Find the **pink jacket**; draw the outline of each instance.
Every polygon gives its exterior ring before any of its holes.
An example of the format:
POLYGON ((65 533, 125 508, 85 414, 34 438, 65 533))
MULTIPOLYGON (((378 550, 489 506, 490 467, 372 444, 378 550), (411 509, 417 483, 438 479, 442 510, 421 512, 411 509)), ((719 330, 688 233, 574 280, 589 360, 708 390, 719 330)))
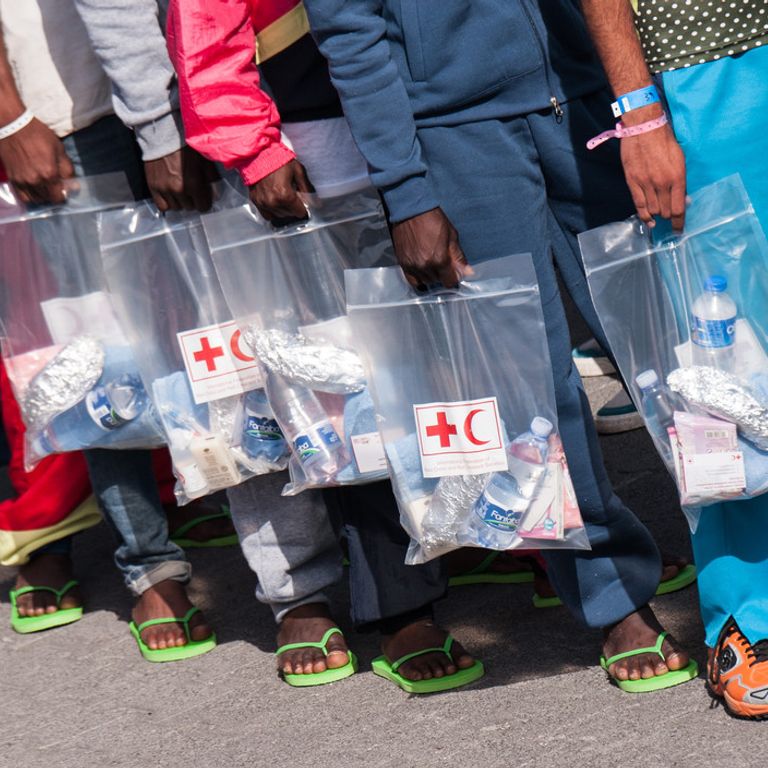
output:
POLYGON ((261 88, 257 61, 262 62, 285 49, 310 31, 303 4, 297 0, 171 0, 168 14, 167 37, 168 50, 177 72, 181 110, 187 143, 207 158, 239 171, 246 185, 255 183, 293 159, 295 154, 281 143, 280 118, 274 103, 261 88))

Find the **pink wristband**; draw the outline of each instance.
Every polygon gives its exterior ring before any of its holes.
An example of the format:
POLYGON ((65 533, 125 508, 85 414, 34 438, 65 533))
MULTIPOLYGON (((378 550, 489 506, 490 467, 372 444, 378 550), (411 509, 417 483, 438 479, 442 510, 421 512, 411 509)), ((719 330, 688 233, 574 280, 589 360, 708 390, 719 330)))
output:
POLYGON ((586 145, 589 150, 594 149, 601 144, 613 138, 621 139, 626 137, 635 136, 655 130, 663 126, 668 122, 666 114, 653 120, 645 122, 635 126, 627 127, 620 122, 617 123, 614 129, 606 131, 589 140, 586 145))

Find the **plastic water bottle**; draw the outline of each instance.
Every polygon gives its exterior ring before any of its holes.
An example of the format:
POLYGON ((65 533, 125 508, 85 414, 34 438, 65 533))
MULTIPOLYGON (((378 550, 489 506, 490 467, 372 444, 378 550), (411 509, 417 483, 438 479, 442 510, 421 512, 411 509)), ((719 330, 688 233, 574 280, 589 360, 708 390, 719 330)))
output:
POLYGON ((289 451, 282 432, 269 405, 266 392, 260 388, 247 393, 244 399, 244 420, 241 446, 247 455, 252 458, 264 458, 272 462, 276 462, 289 451))
POLYGON ((693 346, 693 364, 715 367, 719 369, 729 371, 733 369, 734 359, 735 325, 738 311, 735 303, 726 291, 728 286, 727 278, 717 275, 712 275, 704 282, 704 292, 693 302, 691 335, 693 346))
POLYGON ((642 392, 641 408, 649 432, 665 461, 670 465, 674 462, 667 428, 674 426, 674 415, 677 398, 659 379, 655 370, 649 369, 639 374, 635 379, 642 392))
POLYGON ((136 419, 146 409, 148 402, 147 394, 140 379, 130 374, 125 374, 116 380, 96 386, 77 404, 54 418, 34 443, 33 450, 40 455, 57 452, 80 450, 95 446, 109 433, 136 419))
POLYGON ((530 431, 518 436, 511 444, 508 450, 509 471, 492 474, 474 507, 469 528, 469 540, 486 548, 499 549, 509 548, 515 541, 519 524, 531 501, 545 472, 548 452, 548 437, 553 429, 552 423, 545 418, 537 417, 531 422, 530 431))
POLYGON ((266 391, 275 417, 286 440, 301 464, 308 479, 312 481, 323 482, 334 476, 344 465, 344 444, 335 430, 317 397, 312 390, 292 382, 277 374, 270 372, 267 378, 266 391))

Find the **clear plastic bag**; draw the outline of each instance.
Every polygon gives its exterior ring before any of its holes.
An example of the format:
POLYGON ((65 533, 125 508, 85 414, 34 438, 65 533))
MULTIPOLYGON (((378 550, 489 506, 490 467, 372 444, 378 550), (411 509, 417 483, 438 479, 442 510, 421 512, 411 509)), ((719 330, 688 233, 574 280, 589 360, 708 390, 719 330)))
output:
MULTIPOLYGON (((182 503, 239 483, 255 475, 286 469, 287 447, 265 402, 262 369, 245 347, 225 301, 211 259, 199 215, 191 213, 159 213, 154 205, 146 201, 103 215, 101 222, 101 245, 104 267, 116 311, 128 333, 143 379, 162 422, 177 478, 176 497, 182 503)), ((245 196, 224 182, 216 186, 215 208, 221 209, 242 204, 245 196)))
POLYGON ((113 310, 106 288, 98 247, 97 217, 101 212, 119 208, 134 201, 123 174, 107 174, 65 181, 67 200, 62 205, 25 207, 17 201, 9 185, 0 185, 0 275, 0 316, 3 326, 3 352, 9 376, 27 428, 25 458, 28 469, 49 453, 95 448, 138 448, 162 446, 163 440, 157 419, 140 378, 127 338, 113 310))
POLYGON ((554 392, 546 334, 535 273, 530 255, 522 254, 475 265, 474 274, 456 289, 418 293, 408 284, 399 268, 347 271, 346 278, 349 317, 365 364, 403 526, 412 539, 406 563, 422 563, 461 546, 474 546, 502 550, 518 548, 589 548, 558 432, 554 392))
POLYGON ((224 294, 247 344, 266 369, 266 391, 277 420, 292 450, 289 466, 291 480, 284 491, 288 496, 308 488, 373 482, 387 477, 386 463, 378 436, 373 406, 366 388, 365 375, 345 313, 344 269, 394 263, 390 237, 379 198, 372 189, 357 194, 333 198, 305 197, 309 220, 278 229, 262 219, 249 205, 203 217, 204 226, 224 294))
POLYGON ((720 501, 751 498, 768 491, 768 244, 739 177, 734 175, 698 191, 689 202, 683 235, 674 236, 669 230, 652 233, 635 217, 586 232, 579 237, 592 297, 616 359, 660 455, 679 487, 681 503, 694 530, 701 507, 720 501))

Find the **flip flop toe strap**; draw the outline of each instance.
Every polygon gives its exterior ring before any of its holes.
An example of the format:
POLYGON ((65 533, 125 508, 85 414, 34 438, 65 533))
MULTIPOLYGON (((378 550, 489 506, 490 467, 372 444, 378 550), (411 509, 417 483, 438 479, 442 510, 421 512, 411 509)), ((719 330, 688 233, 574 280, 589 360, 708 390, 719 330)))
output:
POLYGON ((468 576, 483 574, 490 571, 494 562, 498 559, 501 554, 501 551, 492 551, 479 563, 473 568, 459 575, 468 576))
POLYGON ((202 523, 214 520, 223 519, 230 519, 230 512, 222 509, 222 511, 214 513, 199 516, 183 524, 171 533, 172 538, 181 538, 193 528, 202 523))
MULTIPOLYGON (((329 653, 327 645, 330 638, 336 634, 343 635, 342 631, 337 627, 333 627, 326 631, 322 638, 319 642, 311 642, 313 641, 291 643, 281 646, 276 650, 275 655, 279 656, 288 651, 311 648, 317 648, 323 651, 324 656, 328 657, 329 653)), ((349 651, 347 653, 349 657, 349 651)))
POLYGON ((60 589, 56 589, 52 587, 43 585, 35 586, 28 586, 20 588, 16 590, 11 590, 10 595, 13 605, 16 605, 16 601, 18 597, 35 592, 48 592, 53 593, 56 597, 56 606, 60 609, 61 602, 65 594, 73 588, 80 585, 77 580, 70 580, 60 589))
POLYGON ((164 624, 178 623, 183 626, 188 642, 192 642, 191 633, 189 625, 191 617, 201 610, 197 607, 193 607, 182 617, 168 617, 148 620, 138 625, 137 630, 139 636, 148 627, 164 624))
POLYGON ((656 644, 651 647, 640 648, 617 654, 605 660, 604 665, 606 669, 616 662, 628 658, 637 656, 648 653, 656 653, 662 660, 666 662, 666 657, 661 649, 664 641, 669 633, 664 631, 658 635, 656 644))
POLYGON ((391 664, 391 668, 392 672, 396 672, 404 664, 412 659, 432 653, 443 653, 448 656, 451 662, 455 664, 455 660, 452 655, 452 646, 455 639, 450 635, 448 635, 442 647, 431 647, 423 649, 404 655, 391 664))

